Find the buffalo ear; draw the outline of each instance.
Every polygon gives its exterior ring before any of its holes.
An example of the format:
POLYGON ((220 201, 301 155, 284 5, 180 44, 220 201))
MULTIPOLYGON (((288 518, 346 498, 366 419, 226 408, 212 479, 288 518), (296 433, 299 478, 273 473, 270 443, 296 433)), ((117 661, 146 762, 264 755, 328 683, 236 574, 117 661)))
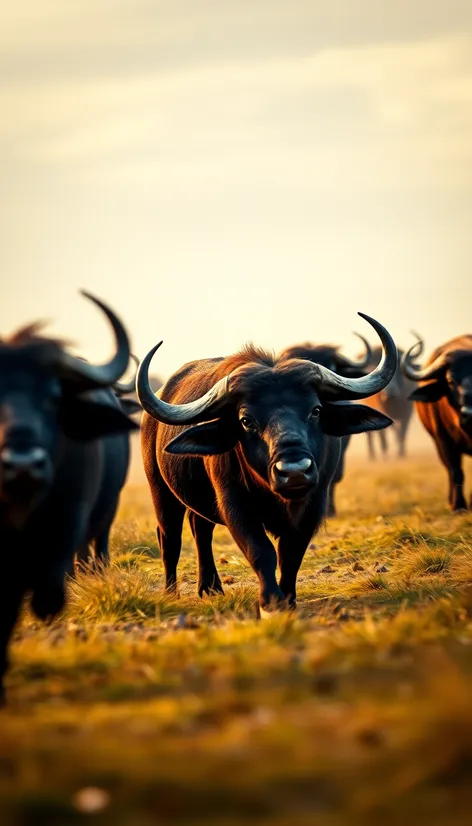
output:
POLYGON ((416 388, 408 397, 409 400, 417 402, 434 402, 438 401, 446 395, 447 391, 447 384, 443 381, 435 381, 416 388))
POLYGON ((116 407, 82 400, 77 397, 73 397, 62 402, 60 410, 60 422, 64 433, 69 438, 76 441, 87 441, 118 434, 138 430, 139 426, 127 417, 125 413, 116 407))
POLYGON ((196 425, 187 428, 167 444, 165 448, 166 452, 177 455, 202 456, 218 455, 230 451, 238 442, 238 433, 236 427, 226 420, 217 419, 196 425))
POLYGON ((139 402, 132 399, 121 398, 119 401, 122 408, 127 415, 133 415, 139 412, 143 412, 143 409, 139 402))
POLYGON ((322 408, 323 412, 322 417, 322 429, 328 435, 340 437, 375 430, 383 429, 393 424, 393 420, 374 408, 363 405, 346 402, 336 402, 334 403, 325 403, 322 408))

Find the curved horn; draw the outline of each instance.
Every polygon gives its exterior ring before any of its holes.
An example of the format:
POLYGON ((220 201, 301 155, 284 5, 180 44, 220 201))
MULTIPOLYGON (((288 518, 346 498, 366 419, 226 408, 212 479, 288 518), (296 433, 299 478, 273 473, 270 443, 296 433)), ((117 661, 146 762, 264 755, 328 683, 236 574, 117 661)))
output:
POLYGON ((377 367, 368 375, 358 378, 349 378, 343 377, 317 364, 312 365, 319 373, 319 389, 322 394, 341 400, 352 400, 366 398, 379 392, 390 382, 394 375, 397 367, 398 358, 396 345, 386 328, 373 318, 363 313, 357 313, 372 326, 380 337, 382 345, 382 358, 377 367))
MULTIPOLYGON (((132 379, 128 383, 122 382, 115 382, 113 385, 113 389, 118 396, 124 395, 132 393, 135 389, 136 375, 137 370, 136 371, 132 379)), ((139 364, 139 360, 136 355, 130 353, 130 359, 135 365, 138 369, 139 364)))
POLYGON ((433 380, 440 377, 446 366, 446 358, 444 354, 440 354, 432 363, 422 368, 418 367, 414 365, 412 359, 418 356, 418 348, 419 342, 415 342, 402 357, 401 362, 401 370, 406 377, 413 381, 433 380))
POLYGON ((352 333, 361 340, 364 345, 365 353, 363 357, 357 361, 353 361, 349 359, 343 355, 341 356, 345 365, 352 368, 356 368, 360 370, 366 368, 372 360, 372 350, 369 343, 366 338, 362 335, 356 332, 352 333))
POLYGON ((149 383, 149 367, 154 354, 162 344, 162 340, 148 353, 139 366, 136 379, 136 391, 139 402, 145 411, 155 419, 165 424, 174 425, 193 424, 205 419, 211 419, 224 404, 228 393, 228 383, 229 377, 225 377, 216 382, 214 386, 200 398, 188 403, 180 404, 173 404, 163 401, 158 395, 153 393, 149 383))
POLYGON ((419 358, 423 354, 424 350, 424 341, 422 337, 415 331, 411 330, 411 334, 417 339, 416 346, 417 349, 414 355, 415 358, 419 358))
POLYGON ((97 305, 110 321, 114 333, 116 344, 116 353, 109 363, 96 366, 63 352, 58 365, 60 377, 75 384, 80 392, 110 386, 120 378, 128 366, 130 351, 128 336, 124 327, 114 312, 102 301, 88 292, 81 290, 81 294, 97 305))

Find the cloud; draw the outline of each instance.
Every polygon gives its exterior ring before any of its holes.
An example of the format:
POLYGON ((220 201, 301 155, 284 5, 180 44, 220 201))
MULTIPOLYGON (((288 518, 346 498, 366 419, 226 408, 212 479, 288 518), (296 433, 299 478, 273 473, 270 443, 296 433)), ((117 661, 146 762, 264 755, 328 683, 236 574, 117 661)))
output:
POLYGON ((468 0, 416 0, 414 7, 409 0, 398 0, 393 4, 380 3, 376 0, 334 0, 317 4, 309 0, 257 0, 240 0, 236 3, 223 3, 218 0, 119 0, 70 0, 18 0, 2 9, 2 66, 12 81, 16 78, 80 76, 126 75, 130 71, 137 72, 168 67, 208 65, 305 55, 319 49, 430 39, 440 35, 470 31, 472 27, 472 10, 468 0))
POLYGON ((337 177, 350 189, 378 192, 382 187, 433 190, 472 186, 472 34, 424 41, 321 50, 307 57, 206 66, 108 78, 63 80, 0 90, 0 106, 11 114, 0 126, 0 135, 12 155, 23 162, 65 169, 66 173, 95 176, 107 185, 153 187, 158 183, 180 194, 192 185, 207 190, 241 187, 245 174, 262 187, 284 186, 298 191, 315 187, 328 191, 337 177))

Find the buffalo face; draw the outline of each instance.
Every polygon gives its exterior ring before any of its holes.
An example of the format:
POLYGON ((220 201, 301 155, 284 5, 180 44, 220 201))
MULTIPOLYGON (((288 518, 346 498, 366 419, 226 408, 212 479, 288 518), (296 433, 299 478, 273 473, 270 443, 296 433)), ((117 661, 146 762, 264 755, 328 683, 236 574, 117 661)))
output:
POLYGON ((43 368, 23 354, 10 354, 3 353, 0 362, 0 497, 2 501, 24 503, 33 502, 50 487, 53 477, 53 470, 57 446, 56 434, 58 423, 59 402, 61 395, 60 383, 43 368))
POLYGON ((34 352, 15 353, 9 348, 1 348, 0 362, 0 501, 21 506, 27 511, 46 495, 54 480, 54 473, 64 437, 77 441, 85 441, 130 430, 136 427, 118 407, 101 403, 105 391, 95 391, 96 401, 93 392, 76 395, 65 390, 54 374, 39 363, 34 352))
POLYGON ((315 390, 302 392, 296 385, 276 386, 281 383, 275 380, 271 389, 268 385, 262 395, 256 388, 251 388, 237 406, 236 413, 238 424, 237 433, 239 445, 248 466, 254 474, 267 483, 274 492, 286 499, 303 498, 309 490, 317 485, 319 478, 319 467, 322 457, 323 445, 317 425, 321 411, 321 405, 315 390))

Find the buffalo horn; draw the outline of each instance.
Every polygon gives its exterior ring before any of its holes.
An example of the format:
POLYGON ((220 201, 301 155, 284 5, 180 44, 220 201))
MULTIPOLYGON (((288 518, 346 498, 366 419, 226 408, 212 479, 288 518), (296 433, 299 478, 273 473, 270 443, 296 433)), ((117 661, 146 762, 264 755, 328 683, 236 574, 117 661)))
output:
POLYGON ((63 352, 57 366, 60 378, 67 382, 72 382, 79 392, 111 386, 121 377, 127 368, 130 355, 130 350, 128 336, 124 327, 119 319, 111 309, 103 302, 91 294, 82 290, 81 294, 99 307, 109 320, 114 333, 116 345, 116 353, 108 363, 101 365, 93 365, 84 360, 63 352))

